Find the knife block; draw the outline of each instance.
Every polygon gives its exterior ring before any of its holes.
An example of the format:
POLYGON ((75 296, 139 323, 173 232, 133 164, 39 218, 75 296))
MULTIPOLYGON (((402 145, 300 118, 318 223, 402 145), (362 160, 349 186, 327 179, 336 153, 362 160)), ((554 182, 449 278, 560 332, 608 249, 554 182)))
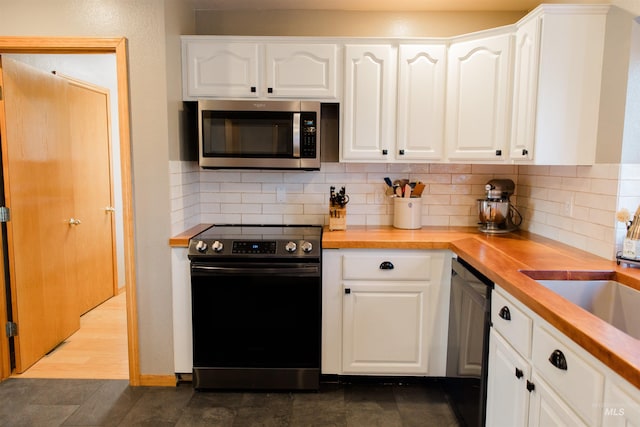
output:
POLYGON ((346 230, 346 221, 347 211, 345 207, 331 206, 330 204, 329 211, 329 230, 332 231, 342 230, 346 230))

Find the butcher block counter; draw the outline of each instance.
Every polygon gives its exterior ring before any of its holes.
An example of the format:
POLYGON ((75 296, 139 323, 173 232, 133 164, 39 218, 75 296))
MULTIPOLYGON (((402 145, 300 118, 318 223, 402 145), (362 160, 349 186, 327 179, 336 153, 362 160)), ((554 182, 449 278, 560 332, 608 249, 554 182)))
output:
MULTIPOLYGON (((323 236, 323 249, 359 248, 384 249, 449 249, 461 257, 536 313, 636 387, 640 388, 640 342, 557 295, 521 272, 521 270, 532 270, 562 274, 571 271, 603 271, 612 273, 614 279, 640 290, 640 268, 627 267, 561 243, 522 231, 512 233, 491 235, 481 233, 474 228, 453 228, 425 227, 415 230, 404 230, 386 226, 351 226, 345 231, 330 231, 326 227, 323 236)), ((178 247, 188 246, 188 238, 207 227, 202 224, 170 239, 171 246, 178 247)))

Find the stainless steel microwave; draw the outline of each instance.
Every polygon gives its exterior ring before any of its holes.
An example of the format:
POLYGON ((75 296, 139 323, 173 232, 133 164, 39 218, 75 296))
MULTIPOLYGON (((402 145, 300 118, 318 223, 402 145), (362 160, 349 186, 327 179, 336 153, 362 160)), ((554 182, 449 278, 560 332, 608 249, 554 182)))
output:
POLYGON ((202 168, 271 169, 289 169, 320 170, 320 126, 321 106, 320 102, 304 101, 212 100, 198 100, 199 163, 202 168))

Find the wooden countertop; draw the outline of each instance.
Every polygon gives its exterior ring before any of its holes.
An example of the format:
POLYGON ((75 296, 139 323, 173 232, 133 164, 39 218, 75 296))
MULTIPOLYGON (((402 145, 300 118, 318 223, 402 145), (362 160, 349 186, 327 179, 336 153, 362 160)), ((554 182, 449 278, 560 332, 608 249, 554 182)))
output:
MULTIPOLYGON (((323 249, 357 248, 406 249, 450 249, 468 262, 594 356, 635 386, 640 388, 640 341, 629 336, 593 315, 560 297, 524 274, 519 270, 570 271, 607 271, 616 279, 640 290, 640 269, 616 265, 616 261, 610 261, 592 254, 555 241, 522 231, 497 235, 489 235, 478 232, 475 228, 456 228, 426 227, 416 230, 402 230, 387 226, 350 226, 346 231, 330 231, 326 227, 323 236, 323 249)), ((171 239, 170 244, 175 247, 188 246, 189 237, 204 229, 206 224, 191 229, 171 239)))

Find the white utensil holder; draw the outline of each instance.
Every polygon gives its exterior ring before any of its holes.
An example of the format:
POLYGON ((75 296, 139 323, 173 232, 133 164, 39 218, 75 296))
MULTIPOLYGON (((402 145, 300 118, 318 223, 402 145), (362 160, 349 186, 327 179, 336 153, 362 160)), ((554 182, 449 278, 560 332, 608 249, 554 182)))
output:
POLYGON ((394 197, 394 216, 393 225, 395 228, 406 229, 418 229, 422 226, 421 221, 422 199, 416 197, 412 198, 394 197))

